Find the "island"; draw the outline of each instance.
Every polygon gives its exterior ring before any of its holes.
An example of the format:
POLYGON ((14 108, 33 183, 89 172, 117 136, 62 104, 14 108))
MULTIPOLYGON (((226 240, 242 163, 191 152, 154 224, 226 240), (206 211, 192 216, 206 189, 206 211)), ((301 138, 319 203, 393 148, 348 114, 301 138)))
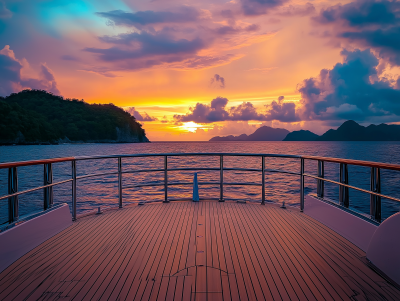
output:
POLYGON ((120 143, 149 142, 144 130, 141 125, 127 112, 113 104, 89 104, 82 100, 72 99, 66 99, 41 90, 24 90, 18 93, 14 93, 6 97, 0 97, 0 144, 53 144, 77 142, 102 143, 120 143))
POLYGON ((331 129, 320 136, 308 130, 302 130, 290 132, 284 129, 279 128, 275 129, 267 126, 263 126, 256 130, 253 134, 249 135, 243 134, 239 136, 232 136, 232 135, 223 137, 217 136, 210 139, 209 141, 400 141, 400 125, 394 124, 382 124, 376 125, 372 124, 366 127, 363 126, 352 120, 348 120, 335 130, 331 129))

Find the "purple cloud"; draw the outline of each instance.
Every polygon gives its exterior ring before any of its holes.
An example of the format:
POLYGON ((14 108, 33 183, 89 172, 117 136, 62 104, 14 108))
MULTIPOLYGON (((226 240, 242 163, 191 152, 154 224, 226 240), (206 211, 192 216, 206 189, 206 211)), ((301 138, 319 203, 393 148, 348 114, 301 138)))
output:
POLYGON ((210 85, 214 85, 215 83, 218 87, 222 88, 225 88, 225 79, 219 75, 217 74, 216 73, 212 79, 211 77, 210 84, 210 85))
POLYGON ((0 1, 0 19, 6 19, 11 18, 13 14, 12 13, 6 6, 5 3, 6 2, 0 1))
POLYGON ((131 116, 135 117, 136 120, 141 122, 154 121, 158 120, 157 118, 149 116, 146 112, 140 113, 137 111, 136 111, 135 107, 131 107, 125 110, 132 115, 131 116))
POLYGON ((295 113, 295 107, 294 103, 283 103, 283 99, 278 103, 274 103, 267 107, 267 111, 264 113, 259 113, 251 102, 244 102, 240 105, 231 107, 227 110, 228 98, 218 97, 211 101, 210 105, 197 103, 195 107, 190 108, 190 112, 184 115, 174 115, 174 120, 178 123, 192 121, 198 123, 209 123, 223 121, 248 121, 252 120, 263 121, 267 121, 278 120, 284 122, 288 122, 299 121, 299 117, 295 113))
POLYGON ((186 6, 182 6, 174 11, 139 11, 135 13, 126 12, 121 10, 117 10, 106 12, 101 12, 95 13, 100 16, 108 19, 116 25, 121 26, 121 25, 128 26, 136 26, 134 27, 142 26, 150 24, 165 23, 184 23, 193 22, 201 19, 202 14, 199 10, 193 7, 186 6))
POLYGON ((336 64, 331 70, 323 69, 318 77, 304 80, 299 89, 302 96, 301 105, 302 103, 301 114, 302 120, 345 120, 350 119, 361 121, 387 122, 400 120, 400 90, 396 88, 387 79, 377 79, 377 69, 379 61, 369 49, 363 51, 359 50, 351 51, 343 50, 344 62, 336 64), (371 78, 375 78, 372 82, 371 78))
POLYGON ((355 44, 359 47, 373 48, 378 51, 381 58, 386 59, 395 65, 400 65, 400 43, 398 37, 400 33, 400 2, 384 0, 383 1, 373 0, 363 1, 365 0, 358 0, 345 5, 337 5, 321 10, 318 16, 312 19, 319 24, 331 25, 335 25, 333 29, 336 38, 347 40, 355 44))
POLYGON ((45 90, 54 94, 60 94, 60 91, 58 90, 56 81, 52 71, 43 63, 40 67, 39 78, 23 78, 21 75, 22 64, 16 59, 13 51, 12 51, 7 44, 0 52, 0 96, 6 96, 14 92, 17 92, 26 88, 34 89, 45 90))
POLYGON ((289 1, 287 0, 241 0, 241 4, 243 12, 246 15, 260 15, 265 14, 270 10, 276 8, 284 4, 289 1))

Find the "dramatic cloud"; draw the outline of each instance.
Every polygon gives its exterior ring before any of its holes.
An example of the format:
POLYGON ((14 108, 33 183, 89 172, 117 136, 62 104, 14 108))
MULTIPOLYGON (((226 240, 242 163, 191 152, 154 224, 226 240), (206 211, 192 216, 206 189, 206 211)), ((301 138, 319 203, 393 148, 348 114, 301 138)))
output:
POLYGON ((284 96, 280 96, 277 101, 273 101, 271 104, 266 106, 267 107, 266 120, 270 121, 275 120, 282 122, 295 122, 300 121, 300 117, 296 114, 296 108, 295 103, 290 102, 284 103, 284 96))
POLYGON ((337 5, 321 10, 320 14, 313 19, 319 22, 327 24, 339 21, 344 21, 349 27, 365 27, 374 25, 381 26, 391 26, 399 22, 400 2, 384 0, 383 1, 369 0, 359 0, 345 5, 337 5))
POLYGON ((271 105, 266 106, 267 110, 265 114, 257 112, 256 107, 250 102, 244 102, 240 105, 227 108, 228 98, 218 97, 211 101, 211 105, 197 103, 195 107, 190 108, 190 112, 184 115, 174 115, 175 122, 188 122, 192 121, 198 123, 208 123, 224 121, 248 121, 252 120, 257 121, 269 121, 276 120, 284 122, 291 122, 300 120, 295 113, 295 107, 294 103, 283 103, 283 98, 280 98, 279 102, 274 101, 271 105))
POLYGON ((5 4, 5 2, 1 1, 0 2, 0 19, 7 19, 12 17, 12 12, 8 9, 7 8, 5 4))
POLYGON ((241 4, 243 12, 246 15, 260 15, 265 14, 270 10, 277 7, 281 6, 287 2, 289 1, 287 0, 241 0, 241 4))
POLYGON ((12 51, 7 44, 0 52, 0 96, 6 96, 14 92, 17 92, 25 88, 45 90, 54 94, 60 94, 55 78, 51 70, 47 66, 46 64, 41 64, 39 74, 39 78, 25 78, 21 76, 21 71, 23 67, 22 63, 16 59, 13 51, 12 51))
POLYGON ((184 6, 179 8, 174 11, 139 11, 135 13, 126 12, 121 10, 117 10, 106 12, 98 12, 97 15, 98 15, 112 21, 116 25, 132 26, 136 27, 150 24, 165 23, 184 23, 193 22, 198 20, 203 16, 202 12, 195 8, 187 6, 184 6))
POLYGON ((156 121, 157 119, 157 118, 149 116, 146 112, 140 113, 139 112, 135 110, 135 107, 131 107, 126 109, 125 110, 133 116, 136 120, 141 122, 152 121, 156 121))
POLYGON ((333 30, 335 37, 343 39, 362 47, 372 48, 378 51, 381 58, 386 59, 396 65, 400 65, 400 44, 399 40, 400 28, 400 2, 396 1, 359 0, 345 5, 336 5, 328 8, 321 11, 319 15, 313 18, 317 23, 328 25, 334 25, 333 30))
POLYGON ((308 2, 309 3, 307 3, 303 5, 290 5, 286 7, 283 7, 278 13, 278 15, 289 17, 296 16, 306 16, 315 13, 315 8, 313 4, 308 2))
POLYGON ((210 84, 211 86, 215 86, 215 85, 221 88, 225 88, 225 79, 219 75, 217 74, 216 73, 212 79, 211 77, 210 84))
POLYGON ((70 55, 62 55, 61 58, 62 60, 71 61, 80 61, 80 59, 78 57, 70 55))
POLYGON ((112 37, 107 36, 99 38, 103 41, 109 43, 130 45, 134 44, 138 46, 133 49, 128 49, 128 50, 115 47, 106 49, 90 48, 84 49, 89 52, 100 54, 101 59, 105 61, 112 61, 130 59, 135 59, 157 55, 171 55, 192 54, 203 48, 206 43, 198 37, 192 40, 182 39, 177 40, 164 34, 160 33, 151 34, 147 32, 143 32, 139 33, 122 34, 112 37))
MULTIPOLYGON (((105 18, 115 26, 126 27, 133 27, 132 31, 115 35, 100 36, 99 41, 103 43, 104 47, 87 47, 82 50, 95 54, 99 61, 116 71, 145 69, 157 66, 174 69, 199 69, 220 66, 244 56, 237 49, 267 40, 272 36, 272 32, 261 32, 262 28, 257 24, 250 24, 237 19, 232 11, 228 9, 213 15, 210 11, 187 6, 168 9, 161 11, 150 11, 126 12, 118 10, 98 13, 96 14, 105 18)), ((63 58, 68 60, 68 56, 63 58)))
POLYGON ((342 120, 351 119, 359 121, 364 121, 387 122, 400 120, 400 90, 394 87, 393 83, 385 79, 379 79, 377 69, 379 62, 370 50, 362 50, 348 51, 344 50, 342 53, 345 62, 336 64, 331 70, 323 69, 318 77, 304 80, 299 89, 302 96, 300 113, 303 120, 342 120))

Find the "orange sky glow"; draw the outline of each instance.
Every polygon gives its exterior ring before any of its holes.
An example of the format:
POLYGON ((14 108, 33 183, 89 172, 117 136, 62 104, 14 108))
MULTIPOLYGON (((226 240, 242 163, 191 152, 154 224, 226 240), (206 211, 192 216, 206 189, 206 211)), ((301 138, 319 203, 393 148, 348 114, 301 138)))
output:
MULTIPOLYGON (((369 51, 380 61, 373 66, 380 72, 370 82, 383 80, 394 89, 399 72, 398 66, 379 52, 381 48, 356 40, 343 39, 337 25, 321 19, 324 11, 330 12, 330 7, 338 10, 336 20, 343 30, 359 30, 341 20, 339 14, 353 3, 349 1, 264 1, 250 0, 185 2, 127 1, 56 1, 49 3, 35 0, 31 2, 12 0, 5 3, 0 15, 1 54, 21 63, 21 78, 41 78, 39 67, 44 64, 55 79, 42 78, 42 84, 65 97, 83 99, 89 103, 112 103, 138 115, 150 141, 189 140, 208 140, 214 136, 249 134, 262 124, 292 130, 307 129, 319 134, 336 125, 346 118, 316 117, 321 112, 305 115, 304 91, 300 91, 307 79, 319 77, 323 69, 332 70, 336 64, 350 61, 351 51, 369 51), (193 113, 197 104, 202 104, 213 113, 212 100, 225 98, 223 109, 233 114, 233 107, 241 109, 240 114, 245 114, 244 104, 248 103, 260 113, 270 110, 265 116, 254 119, 230 115, 224 119, 202 119, 193 113), (281 110, 284 104, 293 103, 293 118, 271 117, 273 101, 281 110), (23 45, 15 36, 25 39, 23 45)), ((350 103, 329 105, 324 112, 356 112, 357 106, 350 103)), ((21 81, 0 91, 4 95, 27 87, 21 81)), ((384 121, 399 122, 388 113, 384 121)), ((319 89, 323 86, 322 74, 319 89)), ((375 122, 373 118, 363 122, 375 122)), ((360 0, 353 5, 362 5, 360 0)))

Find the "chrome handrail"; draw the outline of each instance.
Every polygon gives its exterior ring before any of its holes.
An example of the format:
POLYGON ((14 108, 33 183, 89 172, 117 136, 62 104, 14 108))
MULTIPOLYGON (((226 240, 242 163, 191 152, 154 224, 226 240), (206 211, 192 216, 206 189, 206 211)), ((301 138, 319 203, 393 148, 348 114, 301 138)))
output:
POLYGON ((324 181, 339 185, 339 205, 348 210, 349 204, 349 197, 348 188, 353 189, 370 194, 370 218, 375 222, 381 222, 381 198, 400 202, 400 199, 381 194, 380 169, 387 169, 400 171, 400 165, 375 162, 334 158, 311 156, 303 156, 280 154, 242 153, 160 153, 156 154, 133 154, 98 156, 84 156, 4 163, 0 163, 0 169, 8 169, 8 195, 0 196, 0 200, 9 198, 9 224, 19 220, 19 210, 18 195, 44 189, 44 210, 53 206, 53 192, 52 187, 72 181, 72 212, 73 220, 77 219, 76 204, 76 181, 88 178, 115 174, 118 175, 118 188, 119 208, 123 207, 122 193, 124 188, 128 189, 149 186, 164 186, 164 198, 163 202, 168 203, 168 187, 176 185, 191 185, 191 182, 168 182, 168 172, 181 171, 194 171, 198 170, 209 171, 220 171, 220 177, 219 182, 199 182, 200 185, 219 185, 220 189, 219 201, 224 202, 224 185, 253 185, 262 187, 262 197, 261 204, 265 204, 265 172, 284 173, 300 177, 300 210, 304 211, 304 181, 306 176, 317 180, 317 196, 324 199, 324 181), (39 165, 44 164, 44 185, 23 191, 18 191, 18 183, 17 168, 21 166, 39 165), (183 156, 214 156, 220 158, 220 168, 197 167, 189 168, 168 168, 168 157, 180 157, 183 156), (109 159, 118 158, 118 172, 111 172, 99 173, 76 176, 76 161, 109 159), (122 158, 164 157, 164 169, 144 169, 123 171, 122 158), (371 168, 370 190, 359 188, 348 184, 347 165, 357 165, 371 168), (122 174, 141 172, 164 172, 164 183, 156 183, 122 186, 122 174), (262 176, 261 184, 248 182, 224 183, 224 171, 244 171, 261 172, 262 176), (261 157, 261 169, 249 168, 224 168, 224 158, 229 156, 261 157), (300 173, 291 171, 270 169, 265 169, 265 158, 277 158, 298 159, 300 163, 300 173), (53 184, 52 163, 72 162, 72 178, 62 181, 53 184), (340 182, 334 181, 324 177, 324 162, 340 163, 340 182), (318 160, 318 176, 305 173, 304 166, 305 160, 318 160))

